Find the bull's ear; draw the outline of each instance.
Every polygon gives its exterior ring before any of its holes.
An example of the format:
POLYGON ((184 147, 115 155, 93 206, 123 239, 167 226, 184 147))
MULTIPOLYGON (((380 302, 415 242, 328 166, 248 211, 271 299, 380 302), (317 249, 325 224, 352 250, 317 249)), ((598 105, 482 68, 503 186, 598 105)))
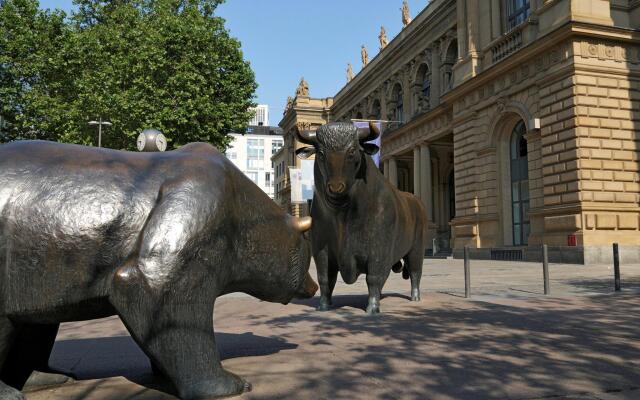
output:
POLYGON ((306 146, 296 150, 296 156, 302 159, 307 159, 311 156, 316 153, 315 147, 311 146, 306 146))
POLYGON ((369 155, 373 155, 377 153, 379 151, 379 147, 375 144, 371 143, 364 143, 363 142, 362 147, 365 153, 369 155))

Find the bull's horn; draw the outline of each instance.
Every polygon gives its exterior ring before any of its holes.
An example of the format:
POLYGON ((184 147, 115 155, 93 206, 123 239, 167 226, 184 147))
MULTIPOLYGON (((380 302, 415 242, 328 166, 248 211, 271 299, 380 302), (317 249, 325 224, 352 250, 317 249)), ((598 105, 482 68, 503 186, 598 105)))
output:
POLYGON ((292 217, 291 222, 292 227, 301 233, 303 233, 311 229, 312 225, 312 218, 310 217, 301 217, 303 218, 296 217, 292 217))
POLYGON ((303 131, 298 128, 296 128, 296 133, 299 141, 306 144, 313 145, 315 144, 317 140, 316 137, 316 133, 313 131, 303 131))
POLYGON ((358 140, 365 142, 371 141, 377 139, 380 135, 380 130, 378 126, 374 122, 370 121, 368 128, 358 128, 358 140))

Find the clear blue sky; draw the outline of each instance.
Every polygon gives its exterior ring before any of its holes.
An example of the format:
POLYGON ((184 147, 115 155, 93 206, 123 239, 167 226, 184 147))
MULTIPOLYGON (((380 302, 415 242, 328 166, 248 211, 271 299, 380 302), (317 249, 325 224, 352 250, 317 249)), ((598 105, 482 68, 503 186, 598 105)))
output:
MULTIPOLYGON (((381 25, 385 26, 390 41, 401 29, 401 12, 402 0, 227 0, 216 12, 227 20, 226 25, 232 35, 241 41, 245 58, 250 62, 259 86, 256 94, 258 103, 270 105, 270 124, 275 125, 280 121, 287 96, 293 95, 302 75, 309 83, 311 96, 316 97, 334 96, 346 82, 346 64, 351 61, 356 74, 360 68, 360 45, 366 45, 371 59, 378 53, 378 35, 381 25)), ((68 12, 72 9, 72 0, 41 0, 41 8, 60 8, 68 12)), ((426 7, 428 0, 409 0, 411 15, 415 16, 426 7)))

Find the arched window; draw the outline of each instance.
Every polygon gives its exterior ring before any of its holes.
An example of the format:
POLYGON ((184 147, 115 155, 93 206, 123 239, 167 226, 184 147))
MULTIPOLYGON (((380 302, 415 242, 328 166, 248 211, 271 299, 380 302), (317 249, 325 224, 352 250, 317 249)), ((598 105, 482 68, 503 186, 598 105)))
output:
POLYGON ((422 94, 423 98, 427 99, 427 102, 430 97, 431 83, 431 78, 430 74, 425 74, 425 77, 422 83, 422 94))
POLYGON ((431 84, 432 80, 431 73, 427 64, 423 63, 419 68, 416 75, 413 90, 415 102, 414 101, 415 107, 414 114, 416 114, 429 110, 430 106, 431 84))
POLYGON ((381 105, 379 100, 375 99, 373 102, 371 109, 370 119, 374 119, 377 120, 382 119, 381 110, 381 105))
POLYGON ((457 41, 453 40, 449 45, 446 52, 441 68, 442 86, 441 90, 443 94, 447 92, 453 88, 453 66, 456 62, 458 50, 457 47, 457 41))
POLYGON ((513 244, 516 246, 527 245, 530 231, 529 212, 529 191, 527 143, 524 137, 526 130, 524 122, 521 119, 513 129, 510 140, 510 164, 511 186, 512 219, 513 233, 513 244))

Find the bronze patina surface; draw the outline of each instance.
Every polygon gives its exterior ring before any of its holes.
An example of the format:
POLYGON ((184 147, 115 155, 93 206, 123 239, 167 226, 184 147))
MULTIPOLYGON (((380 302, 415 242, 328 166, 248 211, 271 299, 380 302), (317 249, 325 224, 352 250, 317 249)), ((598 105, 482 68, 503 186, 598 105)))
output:
POLYGON ((136 153, 45 142, 26 141, 0 145, 0 351, 0 399, 23 399, 19 391, 33 370, 45 369, 59 324, 117 314, 158 371, 168 378, 182 399, 211 398, 236 394, 251 389, 245 380, 221 368, 213 330, 213 311, 216 297, 238 290, 268 301, 286 303, 295 297, 312 297, 318 287, 309 275, 310 251, 302 232, 310 228, 310 220, 296 219, 286 214, 219 152, 209 144, 195 143, 167 153, 136 153))
POLYGON ((359 129, 349 123, 331 123, 320 127, 316 132, 298 132, 299 140, 313 146, 300 148, 297 155, 304 157, 316 153, 314 170, 315 192, 311 210, 314 226, 311 233, 313 254, 317 269, 321 293, 319 310, 328 310, 339 271, 346 284, 353 284, 361 273, 366 275, 369 296, 367 313, 378 313, 381 290, 392 268, 396 272, 402 271, 404 277, 411 280, 411 298, 415 301, 421 300, 419 287, 426 240, 426 218, 424 206, 413 194, 399 191, 390 184, 379 171, 370 156, 380 150, 376 144, 368 143, 380 135, 379 129, 371 122, 368 129, 359 129))

